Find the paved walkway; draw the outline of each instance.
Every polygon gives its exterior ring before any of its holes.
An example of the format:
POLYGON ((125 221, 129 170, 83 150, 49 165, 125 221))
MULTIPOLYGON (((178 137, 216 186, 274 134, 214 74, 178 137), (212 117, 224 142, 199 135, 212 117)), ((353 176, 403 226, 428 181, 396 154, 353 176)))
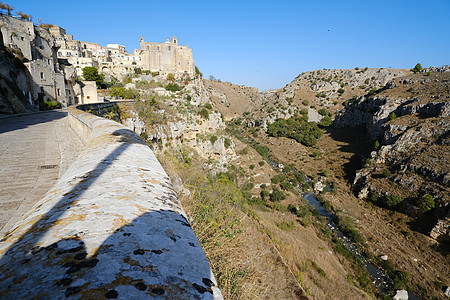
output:
POLYGON ((80 141, 67 125, 67 111, 59 110, 4 118, 0 118, 0 237, 5 233, 55 184, 57 180, 81 151, 83 147, 80 141))

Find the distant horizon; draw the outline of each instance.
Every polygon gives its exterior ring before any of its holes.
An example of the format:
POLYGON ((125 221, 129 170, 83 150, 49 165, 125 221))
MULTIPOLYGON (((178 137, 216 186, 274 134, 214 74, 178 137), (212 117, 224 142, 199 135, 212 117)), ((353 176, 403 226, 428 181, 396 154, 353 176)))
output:
POLYGON ((282 88, 303 72, 325 69, 381 68, 410 69, 420 62, 423 67, 450 65, 450 41, 447 37, 450 30, 450 19, 447 15, 450 10, 450 1, 443 0, 421 1, 391 1, 381 0, 374 4, 351 0, 340 3, 328 0, 312 2, 300 1, 263 2, 251 0, 243 2, 234 1, 220 2, 198 1, 191 3, 175 0, 169 3, 152 3, 145 1, 130 1, 125 4, 118 1, 91 1, 81 0, 75 4, 49 0, 43 3, 29 0, 3 1, 14 8, 13 15, 20 11, 32 15, 34 23, 48 23, 62 27, 77 40, 97 43, 103 46, 110 44, 120 44, 125 46, 129 53, 138 48, 141 35, 147 41, 164 43, 167 38, 177 37, 181 45, 188 45, 192 49, 196 65, 206 78, 211 75, 222 81, 257 88, 261 91, 282 88))

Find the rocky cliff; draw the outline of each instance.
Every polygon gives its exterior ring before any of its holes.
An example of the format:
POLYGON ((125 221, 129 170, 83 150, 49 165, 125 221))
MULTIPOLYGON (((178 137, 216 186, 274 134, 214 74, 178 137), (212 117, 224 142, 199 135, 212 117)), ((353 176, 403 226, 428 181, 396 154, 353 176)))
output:
POLYGON ((14 56, 14 54, 8 49, 0 47, 0 113, 18 113, 30 111, 33 107, 28 97, 23 91, 26 91, 29 78, 29 72, 21 60, 14 56))
MULTIPOLYGON (((441 229, 449 227, 441 224, 448 222, 450 198, 450 164, 448 160, 450 149, 450 72, 444 72, 446 68, 435 68, 433 72, 414 74, 392 80, 383 88, 373 94, 354 99, 336 116, 334 124, 338 127, 351 126, 365 126, 374 146, 374 150, 367 159, 364 168, 357 173, 354 182, 353 187, 359 198, 368 198, 375 203, 397 209, 419 218, 434 219, 441 229)), ((436 239, 449 238, 450 231, 446 230, 433 230, 440 233, 431 235, 436 239)))
POLYGON ((258 102, 259 106, 256 107, 246 115, 243 121, 247 126, 254 127, 260 126, 264 129, 278 118, 288 118, 298 113, 303 111, 307 112, 309 121, 318 122, 327 114, 337 112, 342 108, 342 104, 349 99, 354 97, 358 97, 381 88, 392 79, 406 74, 410 71, 401 69, 385 69, 381 68, 373 69, 366 68, 362 69, 356 68, 354 69, 328 69, 312 71, 300 74, 290 83, 280 89, 263 91, 258 98, 258 102))
POLYGON ((140 90, 145 94, 158 100, 158 104, 153 106, 150 119, 144 108, 129 107, 127 111, 128 117, 123 120, 124 124, 147 140, 153 150, 160 153, 167 149, 187 146, 205 159, 211 159, 219 169, 228 162, 236 158, 235 147, 231 137, 224 130, 226 126, 221 113, 215 109, 216 104, 211 99, 223 94, 209 85, 205 87, 205 80, 198 78, 191 81, 180 91, 171 92, 166 90, 162 91, 158 87, 140 90), (164 95, 156 96, 163 91, 164 95))

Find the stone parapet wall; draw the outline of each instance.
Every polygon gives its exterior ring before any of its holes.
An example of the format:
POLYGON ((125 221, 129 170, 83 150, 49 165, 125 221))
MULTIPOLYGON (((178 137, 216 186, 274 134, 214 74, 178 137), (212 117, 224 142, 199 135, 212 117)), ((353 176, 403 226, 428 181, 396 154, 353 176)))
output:
POLYGON ((169 299, 223 299, 206 258, 190 225, 174 191, 170 180, 153 153, 135 133, 118 123, 95 116, 74 107, 69 107, 70 125, 87 145, 85 149, 51 190, 2 238, 0 246, 0 297, 7 299, 45 298, 50 299, 73 298, 110 298, 135 299, 159 297, 169 299))

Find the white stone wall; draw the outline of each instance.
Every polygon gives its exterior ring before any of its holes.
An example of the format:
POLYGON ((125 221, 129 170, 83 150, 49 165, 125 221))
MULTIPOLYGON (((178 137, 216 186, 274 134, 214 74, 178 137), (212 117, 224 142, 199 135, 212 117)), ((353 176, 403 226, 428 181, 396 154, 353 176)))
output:
POLYGON ((189 74, 195 74, 195 63, 193 59, 192 50, 186 46, 179 46, 175 38, 170 41, 163 43, 144 42, 144 38, 141 38, 141 51, 142 65, 145 69, 153 71, 161 71, 163 74, 180 72, 181 73, 186 72, 189 74))
POLYGON ((49 192, 4 236, 0 245, 0 293, 4 299, 29 299, 34 298, 53 299, 108 298, 131 299, 157 298, 172 299, 223 299, 205 256, 174 191, 170 180, 153 153, 137 135, 122 125, 78 110, 74 107, 69 107, 69 123, 78 134, 85 137, 87 145, 83 152, 49 192))

